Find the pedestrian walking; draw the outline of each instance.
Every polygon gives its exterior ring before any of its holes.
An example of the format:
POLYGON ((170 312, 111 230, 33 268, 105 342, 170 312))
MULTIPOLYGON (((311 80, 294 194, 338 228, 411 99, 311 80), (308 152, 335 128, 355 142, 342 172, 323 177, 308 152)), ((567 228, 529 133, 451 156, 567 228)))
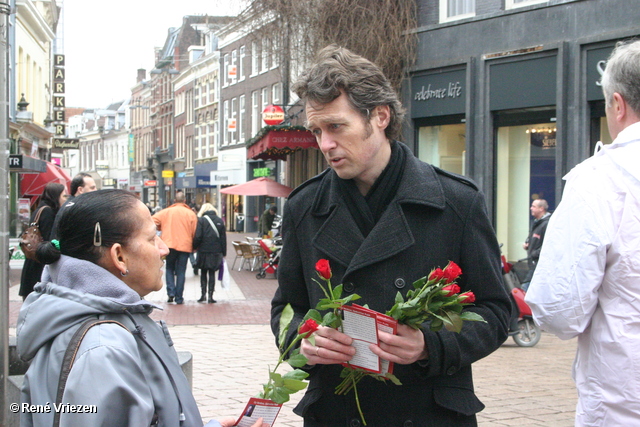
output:
MULTIPOLYGON (((293 190, 284 208, 283 221, 284 239, 278 271, 278 288, 272 302, 272 329, 278 338, 280 316, 288 303, 294 309, 292 324, 299 325, 307 313, 325 296, 317 282, 314 266, 321 258, 330 261, 332 283, 342 284, 345 295, 356 293, 362 297, 358 303, 383 313, 394 305, 397 292, 406 294, 413 282, 428 275, 436 267, 444 268, 451 260, 463 268, 459 287, 476 295, 475 305, 467 309, 483 317, 486 322, 466 322, 460 333, 443 330, 432 332, 427 324, 420 330, 400 324, 396 335, 378 331, 381 346, 370 345, 376 356, 395 363, 394 374, 403 385, 391 385, 365 377, 357 386, 358 401, 371 426, 476 426, 476 414, 485 407, 474 394, 471 364, 497 349, 507 337, 510 302, 502 285, 499 247, 485 207, 484 197, 471 180, 444 171, 418 160, 407 146, 395 139, 400 133, 404 112, 395 92, 381 70, 368 60, 338 46, 329 46, 321 51, 317 60, 293 86, 294 92, 306 103, 307 127, 315 136, 330 168, 293 190)), ((305 427, 360 425, 360 416, 352 397, 334 393, 341 380, 342 363, 349 362, 355 353, 351 337, 329 327, 321 327, 314 335, 315 343, 303 338, 300 351, 308 360, 310 385, 294 412, 303 417, 305 427)), ((297 328, 291 329, 284 347, 297 335, 297 328)))
POLYGON ((184 304, 183 294, 186 270, 189 257, 193 250, 193 238, 195 234, 197 223, 197 216, 185 202, 185 197, 183 191, 177 191, 175 198, 175 203, 153 215, 153 219, 160 233, 163 240, 170 250, 166 258, 166 279, 168 299, 168 303, 184 304))
MULTIPOLYGON (((68 196, 67 190, 65 185, 56 182, 52 182, 47 184, 38 200, 37 207, 31 216, 30 223, 34 223, 37 216, 38 218, 38 227, 42 237, 45 242, 50 240, 55 218, 60 206, 64 204, 68 196)), ((19 295, 24 299, 32 292, 35 284, 40 281, 44 266, 41 262, 31 259, 25 259, 21 274, 19 295)))
POLYGON ((595 154, 574 168, 564 177, 566 184, 562 200, 549 222, 539 262, 525 300, 531 306, 535 321, 544 329, 563 339, 578 338, 578 347, 573 369, 578 396, 575 421, 576 426, 631 426, 640 423, 640 387, 638 339, 640 331, 640 208, 640 68, 640 41, 617 44, 608 60, 602 78, 607 123, 613 142, 606 147, 599 143, 595 154))
POLYGON ((198 221, 193 246, 197 253, 195 268, 200 269, 201 296, 198 302, 216 303, 213 294, 215 290, 216 272, 220 269, 223 259, 226 255, 227 247, 225 225, 221 218, 219 218, 217 210, 209 203, 204 203, 198 214, 198 221))

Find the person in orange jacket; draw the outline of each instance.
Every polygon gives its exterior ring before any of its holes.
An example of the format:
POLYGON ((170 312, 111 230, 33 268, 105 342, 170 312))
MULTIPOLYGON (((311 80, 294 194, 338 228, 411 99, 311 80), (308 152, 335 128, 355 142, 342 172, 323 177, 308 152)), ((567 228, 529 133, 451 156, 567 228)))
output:
POLYGON ((183 294, 186 269, 190 254, 193 250, 193 239, 197 225, 197 216, 185 202, 184 192, 178 191, 175 198, 175 203, 153 215, 153 219, 161 234, 160 236, 171 252, 166 256, 166 279, 168 299, 168 303, 184 304, 183 294))

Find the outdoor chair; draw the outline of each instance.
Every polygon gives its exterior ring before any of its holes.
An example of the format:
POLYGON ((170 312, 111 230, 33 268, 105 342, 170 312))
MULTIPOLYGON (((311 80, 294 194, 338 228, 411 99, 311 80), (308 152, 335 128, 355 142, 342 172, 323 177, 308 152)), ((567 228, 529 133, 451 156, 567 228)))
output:
POLYGON ((243 252, 241 246, 240 248, 241 241, 232 241, 232 244, 234 248, 236 255, 231 268, 232 271, 235 267, 235 264, 238 258, 243 258, 243 252))

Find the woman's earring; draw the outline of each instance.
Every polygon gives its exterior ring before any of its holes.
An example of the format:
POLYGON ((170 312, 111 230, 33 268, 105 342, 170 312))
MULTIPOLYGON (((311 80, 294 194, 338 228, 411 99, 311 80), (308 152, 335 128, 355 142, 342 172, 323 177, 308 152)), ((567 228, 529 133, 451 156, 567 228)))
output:
POLYGON ((122 277, 127 276, 129 274, 129 270, 127 268, 125 272, 123 272, 121 271, 120 273, 122 277))

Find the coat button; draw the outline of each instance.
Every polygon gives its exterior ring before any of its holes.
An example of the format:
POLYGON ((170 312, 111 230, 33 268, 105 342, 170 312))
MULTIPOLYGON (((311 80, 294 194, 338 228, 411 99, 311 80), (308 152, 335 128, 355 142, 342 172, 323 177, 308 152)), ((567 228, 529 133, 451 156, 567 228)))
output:
POLYGON ((414 425, 415 424, 411 421, 413 420, 407 420, 403 423, 403 427, 413 427, 414 425))
POLYGON ((404 279, 402 278, 397 278, 394 283, 395 287, 399 289, 403 289, 404 288, 406 284, 404 279))
POLYGON ((350 427, 360 427, 361 425, 361 424, 360 420, 356 419, 352 419, 350 422, 350 427))
POLYGON ((448 375, 452 375, 456 373, 457 372, 457 368, 453 366, 452 366, 448 368, 446 372, 447 374, 448 375))
POLYGON ((354 292, 355 288, 355 286, 352 282, 348 282, 344 284, 343 289, 346 292, 350 293, 354 292))

